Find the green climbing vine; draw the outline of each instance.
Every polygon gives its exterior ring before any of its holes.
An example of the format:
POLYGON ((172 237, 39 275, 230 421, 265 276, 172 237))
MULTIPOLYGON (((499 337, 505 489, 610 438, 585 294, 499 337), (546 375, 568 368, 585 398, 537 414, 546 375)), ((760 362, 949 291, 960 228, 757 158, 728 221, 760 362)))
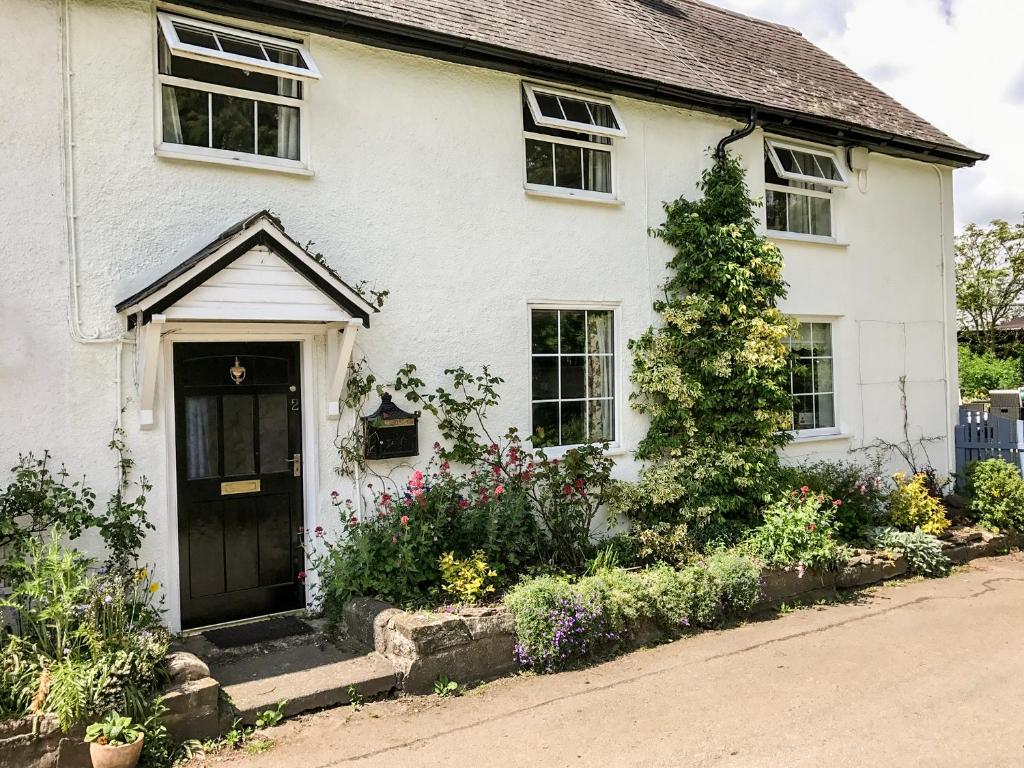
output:
POLYGON ((675 249, 663 288, 665 296, 653 305, 663 321, 629 343, 633 356, 631 406, 651 419, 648 434, 638 445, 637 456, 647 462, 637 483, 623 485, 615 506, 637 522, 697 525, 740 519, 753 513, 773 492, 778 466, 777 448, 787 442, 793 402, 785 382, 789 354, 784 340, 796 327, 776 306, 786 293, 779 248, 757 233, 754 208, 739 161, 727 153, 702 175, 700 200, 679 199, 665 205, 666 221, 651 233, 675 249))

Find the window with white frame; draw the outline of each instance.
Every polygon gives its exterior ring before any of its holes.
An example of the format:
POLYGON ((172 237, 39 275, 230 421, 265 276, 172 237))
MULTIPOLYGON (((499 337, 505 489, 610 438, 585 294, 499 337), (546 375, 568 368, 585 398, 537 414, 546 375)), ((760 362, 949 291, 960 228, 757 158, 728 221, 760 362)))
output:
POLYGON ((160 147, 195 154, 283 165, 302 164, 303 97, 304 83, 319 78, 319 72, 307 48, 297 42, 160 11, 157 15, 159 28, 158 77, 160 85, 161 128, 160 147))
POLYGON ((524 83, 522 93, 527 188, 535 190, 558 190, 574 195, 602 198, 614 198, 614 139, 626 136, 624 125, 615 105, 608 99, 524 83))
POLYGON ((768 230, 772 231, 829 238, 834 237, 833 210, 833 189, 847 185, 845 169, 836 154, 830 151, 806 148, 769 139, 765 144, 766 217, 768 230))
POLYGON ((531 439, 534 447, 570 446, 590 443, 613 442, 616 438, 614 327, 614 313, 612 309, 558 308, 531 308, 532 390, 532 420, 531 439))
POLYGON ((793 396, 793 430, 800 434, 808 435, 834 433, 836 429, 832 324, 828 322, 799 322, 798 332, 786 341, 791 349, 790 366, 790 391, 793 396))

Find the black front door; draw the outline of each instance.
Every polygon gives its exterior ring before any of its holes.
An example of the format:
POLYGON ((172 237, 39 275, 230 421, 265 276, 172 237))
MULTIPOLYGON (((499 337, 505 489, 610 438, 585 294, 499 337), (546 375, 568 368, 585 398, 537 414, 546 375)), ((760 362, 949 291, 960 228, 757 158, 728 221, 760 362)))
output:
POLYGON ((297 579, 303 560, 299 529, 302 518, 301 409, 298 342, 268 343, 176 343, 173 354, 175 395, 177 485, 182 627, 188 628, 300 608, 305 604, 304 588, 297 579))

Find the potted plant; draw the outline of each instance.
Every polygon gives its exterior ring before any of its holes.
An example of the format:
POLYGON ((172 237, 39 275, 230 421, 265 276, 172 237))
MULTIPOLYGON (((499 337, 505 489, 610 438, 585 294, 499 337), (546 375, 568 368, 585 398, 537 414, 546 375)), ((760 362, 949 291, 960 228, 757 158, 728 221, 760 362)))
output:
POLYGON ((108 713, 105 719, 87 726, 85 739, 90 745, 90 755, 93 768, 134 768, 138 762, 141 754, 144 736, 142 727, 134 723, 130 717, 122 716, 117 711, 108 713))

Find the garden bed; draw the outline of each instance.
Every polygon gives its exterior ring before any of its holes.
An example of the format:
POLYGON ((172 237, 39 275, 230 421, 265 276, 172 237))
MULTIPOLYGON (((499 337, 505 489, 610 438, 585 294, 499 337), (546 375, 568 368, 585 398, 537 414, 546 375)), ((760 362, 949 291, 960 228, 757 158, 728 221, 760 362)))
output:
MULTIPOLYGON (((442 677, 465 684, 490 680, 516 671, 519 667, 514 655, 516 640, 513 617, 503 604, 458 608, 445 612, 405 611, 373 598, 356 598, 344 604, 343 625, 349 636, 388 658, 395 666, 399 690, 414 694, 433 692, 435 681, 442 677)), ((908 574, 907 558, 884 552, 856 550, 843 568, 835 570, 790 567, 766 569, 762 572, 761 595, 752 612, 766 612, 786 604, 820 598, 840 590, 864 587, 908 574)), ((1021 544, 1020 538, 971 528, 949 530, 943 541, 944 553, 952 562, 961 564, 977 558, 1002 554, 1021 544)), ((620 648, 627 650, 682 634, 663 631, 649 621, 641 621, 631 627, 620 648)))

